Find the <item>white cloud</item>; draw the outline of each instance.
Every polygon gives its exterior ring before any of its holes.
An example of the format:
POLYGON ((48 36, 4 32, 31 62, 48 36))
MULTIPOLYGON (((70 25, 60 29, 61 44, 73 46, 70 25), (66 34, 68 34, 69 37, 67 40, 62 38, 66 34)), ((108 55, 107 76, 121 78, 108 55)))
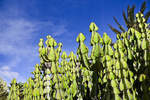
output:
POLYGON ((7 66, 4 66, 0 69, 3 70, 9 70, 11 69, 7 66))
POLYGON ((11 68, 7 66, 3 66, 0 70, 0 75, 5 77, 9 79, 16 78, 18 78, 19 74, 18 72, 15 72, 10 69, 11 68))
MULTIPOLYGON (((35 44, 35 40, 39 40, 40 37, 38 36, 42 33, 53 33, 52 36, 59 36, 67 32, 67 28, 66 23, 58 23, 56 24, 52 21, 45 21, 31 20, 28 18, 22 17, 28 12, 24 12, 21 8, 17 8, 14 4, 13 6, 9 5, 5 5, 4 9, 0 9, 0 54, 1 54, 6 58, 4 59, 9 59, 9 61, 5 62, 0 62, 0 75, 5 81, 5 77, 7 81, 8 84, 12 78, 15 77, 20 81, 24 81, 25 75, 28 75, 25 77, 28 77, 34 66, 32 65, 35 65, 39 59, 38 56, 38 44, 35 44)), ((1 56, 1 61, 2 61, 3 58, 1 56)))
POLYGON ((20 81, 23 82, 25 81, 23 77, 22 76, 21 77, 19 73, 14 71, 8 66, 3 66, 1 67, 0 68, 0 76, 6 81, 8 82, 6 83, 10 83, 10 81, 14 78, 15 78, 20 81))
POLYGON ((0 43, 0 53, 6 54, 10 54, 25 53, 21 51, 26 51, 26 48, 28 48, 32 45, 31 44, 27 45, 28 41, 34 42, 30 40, 30 39, 34 38, 31 36, 34 36, 34 31, 36 31, 35 25, 28 21, 23 19, 19 19, 15 20, 11 19, 11 21, 9 18, 8 20, 3 22, 4 23, 0 23, 0 26, 2 26, 2 28, 0 28, 0 38, 1 36, 0 43))
POLYGON ((67 32, 66 26, 61 24, 56 26, 51 22, 34 22, 24 19, 14 19, 16 20, 11 19, 7 19, 0 22, 0 42, 0 54, 2 54, 9 57, 14 57, 12 58, 16 61, 14 62, 19 61, 23 58, 29 58, 31 59, 35 57, 35 56, 38 57, 38 44, 35 44, 35 40, 39 39, 41 37, 38 37, 40 33, 39 31, 47 31, 48 29, 46 30, 45 28, 46 26, 46 28, 51 27, 49 28, 51 32, 55 32, 54 33, 50 35, 57 36, 58 36, 66 32, 67 32))

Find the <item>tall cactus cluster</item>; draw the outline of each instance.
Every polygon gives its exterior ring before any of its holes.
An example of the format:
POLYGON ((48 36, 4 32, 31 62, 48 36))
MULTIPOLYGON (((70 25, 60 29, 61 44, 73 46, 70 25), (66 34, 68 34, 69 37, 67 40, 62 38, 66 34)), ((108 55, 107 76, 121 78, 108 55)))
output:
POLYGON ((149 24, 145 23, 145 19, 142 13, 136 13, 136 19, 138 26, 138 30, 131 28, 121 34, 117 34, 116 38, 117 38, 116 42, 112 44, 112 40, 105 32, 102 36, 97 32, 99 28, 96 24, 92 22, 89 27, 89 31, 91 32, 91 38, 90 43, 92 47, 91 54, 89 54, 88 47, 84 44, 85 38, 84 34, 80 32, 76 40, 79 44, 76 55, 73 51, 68 56, 64 50, 62 53, 62 43, 57 43, 49 34, 44 45, 44 39, 40 39, 39 46, 39 50, 40 64, 35 64, 35 69, 32 73, 34 77, 30 77, 27 82, 24 83, 23 98, 19 98, 19 92, 17 89, 16 79, 12 80, 11 86, 8 98, 10 100, 150 100, 150 47, 150 30, 148 27, 149 24))
POLYGON ((20 100, 19 95, 19 90, 17 84, 16 79, 13 79, 11 83, 11 86, 8 98, 10 100, 20 100))

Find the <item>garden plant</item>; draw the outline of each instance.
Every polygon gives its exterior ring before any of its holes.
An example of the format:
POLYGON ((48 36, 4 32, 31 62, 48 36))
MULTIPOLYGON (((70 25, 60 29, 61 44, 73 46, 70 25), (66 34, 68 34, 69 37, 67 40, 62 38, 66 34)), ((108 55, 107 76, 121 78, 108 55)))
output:
POLYGON ((19 91, 19 86, 16 79, 12 79, 10 90, 7 99, 10 100, 150 100, 150 30, 148 21, 147 17, 145 18, 143 14, 143 10, 140 10, 133 18, 134 22, 133 26, 130 22, 127 23, 128 29, 126 30, 122 29, 122 32, 116 34, 116 41, 112 44, 112 39, 105 33, 101 36, 98 32, 99 28, 93 21, 89 26, 89 31, 91 35, 90 45, 92 46, 91 54, 88 48, 85 44, 86 37, 80 32, 75 41, 79 44, 75 54, 72 50, 68 56, 65 51, 62 51, 63 43, 57 43, 54 38, 49 35, 47 36, 47 40, 40 39, 38 44, 39 48, 39 53, 40 63, 35 65, 35 69, 32 73, 34 77, 30 77, 23 85, 23 91, 19 91))

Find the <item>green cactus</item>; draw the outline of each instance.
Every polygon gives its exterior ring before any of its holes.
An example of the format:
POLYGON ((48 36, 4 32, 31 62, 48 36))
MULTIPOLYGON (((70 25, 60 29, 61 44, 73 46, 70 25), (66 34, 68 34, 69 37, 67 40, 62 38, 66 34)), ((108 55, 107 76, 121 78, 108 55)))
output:
POLYGON ((84 43, 85 39, 85 37, 81 32, 76 39, 77 42, 79 42, 79 46, 77 50, 77 53, 79 57, 79 60, 82 61, 86 68, 87 66, 88 70, 90 65, 88 58, 88 49, 84 43))
MULTIPOLYGON (((88 47, 84 44, 85 38, 84 34, 80 32, 76 40, 79 44, 76 55, 72 50, 68 56, 64 50, 62 53, 62 43, 57 43, 49 34, 44 47, 44 40, 40 39, 39 45, 39 49, 40 65, 36 64, 35 69, 32 73, 33 73, 34 77, 32 78, 30 77, 27 82, 24 83, 23 100, 149 100, 150 96, 150 47, 150 30, 148 27, 149 24, 145 22, 145 18, 143 16, 141 12, 136 14, 136 19, 137 25, 139 29, 137 30, 131 27, 128 30, 116 35, 117 40, 112 46, 112 40, 105 32, 102 38, 98 32, 97 32, 99 28, 97 26, 93 21, 88 28, 91 33, 91 38, 90 43, 92 47, 91 54, 88 54, 88 47)), ((19 87, 14 79, 12 81, 10 90, 8 98, 10 100, 19 100, 19 87)))
POLYGON ((41 94, 40 92, 40 88, 41 76, 40 67, 37 63, 35 66, 35 70, 31 73, 34 75, 34 83, 33 96, 34 100, 41 100, 40 96, 44 94, 41 94))
POLYGON ((28 88, 27 92, 28 90, 28 95, 27 100, 33 100, 33 95, 34 83, 33 79, 30 77, 28 80, 28 88))
POLYGON ((19 89, 18 88, 16 79, 14 78, 11 82, 11 86, 8 98, 8 100, 20 100, 19 95, 19 89))
POLYGON ((50 100, 51 100, 51 99, 50 95, 52 90, 51 87, 51 81, 50 83, 51 78, 49 74, 50 74, 50 70, 47 68, 45 71, 45 75, 43 80, 44 82, 44 91, 43 91, 45 95, 45 99, 50 100))
POLYGON ((24 86, 23 95, 24 95, 23 100, 29 100, 28 97, 28 86, 27 82, 25 82, 23 88, 24 86))

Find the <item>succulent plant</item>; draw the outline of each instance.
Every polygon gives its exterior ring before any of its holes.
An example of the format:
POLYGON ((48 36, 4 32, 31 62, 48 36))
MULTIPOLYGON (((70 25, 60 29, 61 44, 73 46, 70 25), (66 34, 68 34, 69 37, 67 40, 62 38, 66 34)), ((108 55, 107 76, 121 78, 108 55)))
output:
MULTIPOLYGON (((85 39, 86 39, 83 33, 79 33, 78 37, 76 39, 79 45, 77 50, 77 54, 71 51, 68 57, 65 51, 62 52, 62 43, 58 43, 48 34, 44 47, 44 40, 40 38, 39 46, 39 50, 40 64, 36 64, 35 69, 32 73, 33 73, 34 77, 32 78, 30 77, 27 82, 24 83, 24 91, 23 89, 24 100, 149 100, 150 96, 150 34, 150 30, 141 12, 136 14, 136 19, 138 30, 132 27, 128 29, 128 30, 116 35, 117 41, 112 45, 112 41, 110 37, 104 32, 103 37, 97 32, 99 28, 93 21, 88 28, 91 33, 91 38, 90 43, 92 47, 91 54, 89 54, 88 47, 84 43, 85 39)), ((15 79, 11 82, 11 87, 8 98, 10 100, 19 100, 19 93, 17 84, 15 79)))

